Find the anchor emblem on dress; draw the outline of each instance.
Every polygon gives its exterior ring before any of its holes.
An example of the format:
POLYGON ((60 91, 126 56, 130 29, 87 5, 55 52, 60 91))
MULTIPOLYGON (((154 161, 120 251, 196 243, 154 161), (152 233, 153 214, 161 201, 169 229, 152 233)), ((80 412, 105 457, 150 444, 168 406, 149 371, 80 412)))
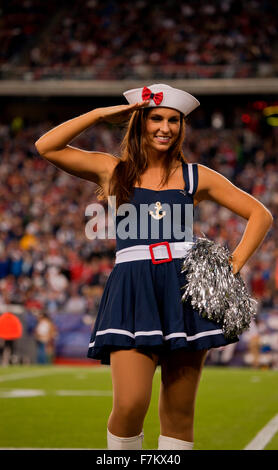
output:
POLYGON ((156 202, 154 208, 155 206, 155 211, 149 211, 150 215, 155 219, 158 220, 162 218, 166 215, 166 211, 164 211, 162 210, 162 206, 160 202, 156 202), (161 212, 163 213, 160 213, 161 212))

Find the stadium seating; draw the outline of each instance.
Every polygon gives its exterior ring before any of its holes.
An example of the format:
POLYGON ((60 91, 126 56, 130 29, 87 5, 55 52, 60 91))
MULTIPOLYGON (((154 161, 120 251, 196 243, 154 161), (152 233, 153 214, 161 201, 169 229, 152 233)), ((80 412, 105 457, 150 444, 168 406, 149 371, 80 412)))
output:
POLYGON ((60 78, 121 80, 128 78, 132 79, 227 78, 268 77, 277 76, 277 1, 273 0, 239 2, 238 0, 216 0, 208 4, 205 0, 182 2, 172 0, 161 2, 154 0, 151 3, 143 0, 132 2, 125 0, 120 2, 108 0, 88 0, 84 2, 69 0, 41 2, 34 0, 24 1, 14 0, 3 2, 1 6, 2 31, 0 35, 2 46, 0 56, 0 77, 8 79, 12 77, 29 80, 34 79, 60 78))

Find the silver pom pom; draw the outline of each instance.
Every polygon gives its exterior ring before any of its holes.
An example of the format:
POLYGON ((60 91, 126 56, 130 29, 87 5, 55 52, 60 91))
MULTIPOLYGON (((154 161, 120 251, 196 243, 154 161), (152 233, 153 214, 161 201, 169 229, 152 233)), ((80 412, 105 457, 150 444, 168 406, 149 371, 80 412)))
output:
POLYGON ((182 272, 186 272, 187 283, 184 287, 184 292, 182 296, 183 301, 190 299, 193 308, 197 309, 202 317, 220 323, 225 337, 229 338, 233 338, 240 334, 250 326, 251 320, 255 317, 256 313, 257 301, 251 298, 247 290, 244 282, 239 273, 233 274, 229 259, 231 259, 231 255, 228 249, 206 238, 197 238, 183 260, 182 272))

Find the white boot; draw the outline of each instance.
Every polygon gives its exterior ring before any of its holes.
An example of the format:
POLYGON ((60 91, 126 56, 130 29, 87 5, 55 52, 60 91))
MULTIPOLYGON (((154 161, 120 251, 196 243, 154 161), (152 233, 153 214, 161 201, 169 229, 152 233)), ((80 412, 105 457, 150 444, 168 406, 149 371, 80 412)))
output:
POLYGON ((171 437, 160 435, 158 441, 158 449, 161 450, 175 450, 173 449, 180 450, 193 450, 193 442, 190 442, 178 439, 171 437))
POLYGON ((143 430, 138 436, 126 437, 119 437, 112 434, 107 427, 107 449, 112 450, 141 450, 144 436, 143 430))

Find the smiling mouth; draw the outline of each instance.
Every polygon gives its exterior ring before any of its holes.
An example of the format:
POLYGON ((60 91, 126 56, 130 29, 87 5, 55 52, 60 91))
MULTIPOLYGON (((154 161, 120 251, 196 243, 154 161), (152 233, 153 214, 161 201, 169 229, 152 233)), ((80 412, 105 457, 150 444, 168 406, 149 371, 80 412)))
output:
POLYGON ((170 142, 170 138, 168 135, 167 137, 161 136, 156 136, 155 139, 160 142, 162 143, 166 143, 170 142))

